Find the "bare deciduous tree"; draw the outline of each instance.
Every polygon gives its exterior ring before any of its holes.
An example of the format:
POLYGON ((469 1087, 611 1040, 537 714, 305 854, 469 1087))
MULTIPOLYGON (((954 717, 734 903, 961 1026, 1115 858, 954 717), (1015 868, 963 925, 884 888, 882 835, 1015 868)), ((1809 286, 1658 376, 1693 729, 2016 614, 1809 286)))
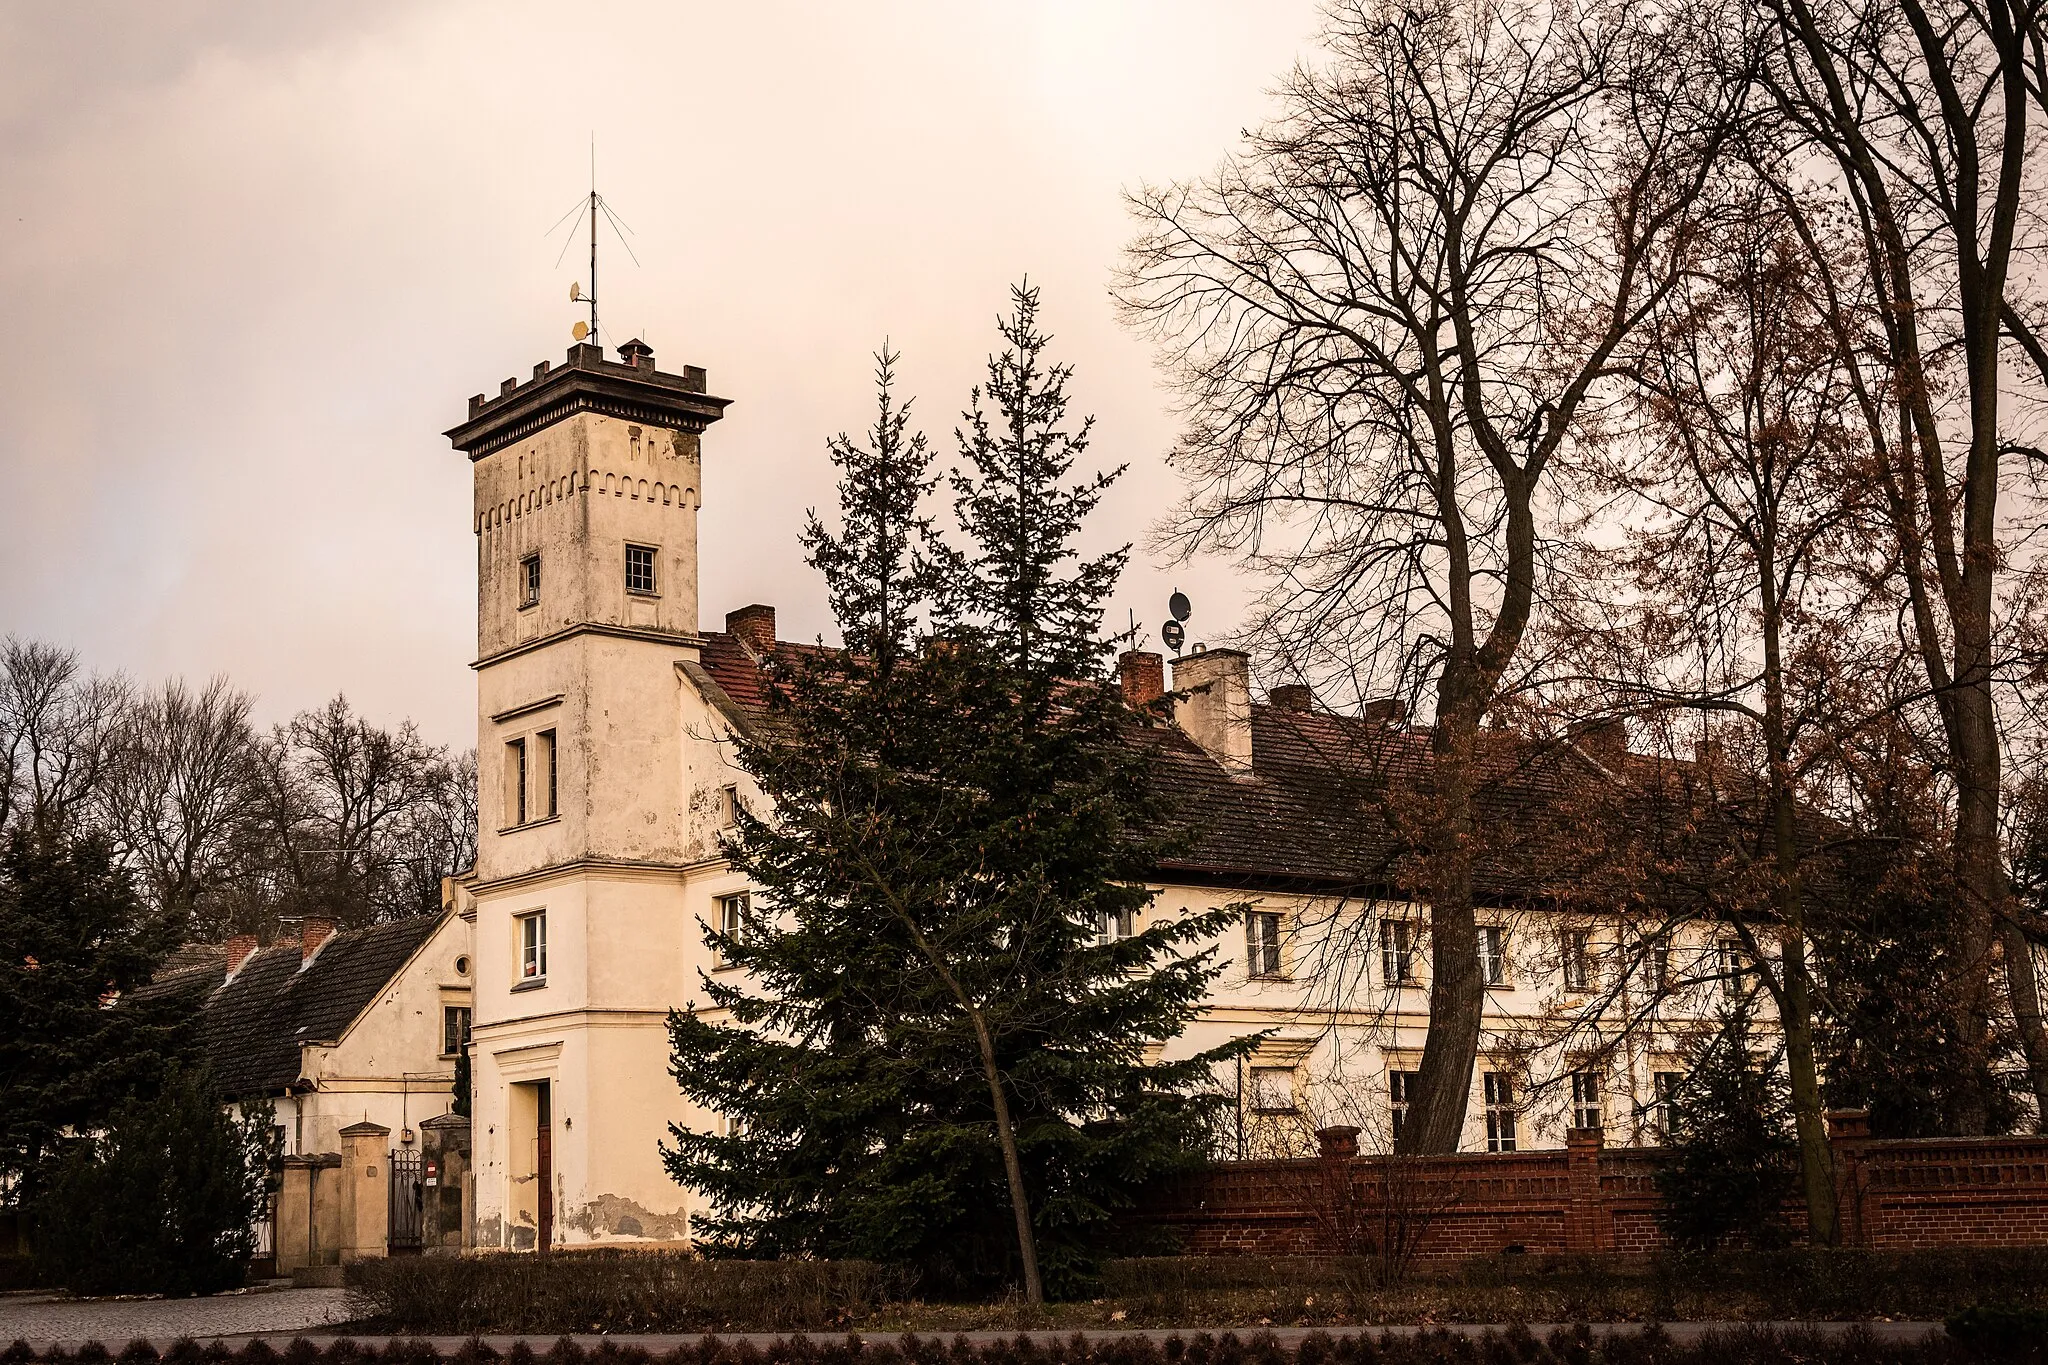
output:
POLYGON ((1298 67, 1282 88, 1285 114, 1205 183, 1142 189, 1132 203, 1143 223, 1118 292, 1129 321, 1155 339, 1184 399, 1185 433, 1173 460, 1190 485, 1181 515, 1160 537, 1179 552, 1234 551, 1270 584, 1253 631, 1303 671, 1360 694, 1433 690, 1433 760, 1424 793, 1432 970, 1429 1033, 1401 1144, 1406 1153, 1454 1151, 1464 1124, 1483 1011, 1470 850, 1479 729, 1515 673, 1544 586, 1550 525, 1561 512, 1560 464, 1600 409, 1620 348, 1672 282, 1697 191, 1741 91, 1690 79, 1679 26, 1652 35, 1617 6, 1564 7, 1531 0, 1346 0, 1329 12, 1322 65, 1298 67))
POLYGON ((8 636, 0 645, 0 831, 25 825, 43 833, 63 830, 82 817, 97 793, 114 753, 128 694, 121 680, 84 674, 74 652, 8 636))

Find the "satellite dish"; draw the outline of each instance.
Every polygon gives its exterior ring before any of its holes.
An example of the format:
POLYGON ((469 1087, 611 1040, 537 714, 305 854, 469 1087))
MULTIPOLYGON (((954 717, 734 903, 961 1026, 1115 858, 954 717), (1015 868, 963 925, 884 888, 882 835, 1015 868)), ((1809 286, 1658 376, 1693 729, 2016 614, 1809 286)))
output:
POLYGON ((579 342, 583 341, 589 333, 588 325, 584 322, 578 321, 572 326, 572 337, 579 342))
POLYGON ((582 298, 579 282, 572 282, 569 297, 571 301, 580 301, 582 298))
POLYGON ((1162 641, 1178 655, 1181 646, 1185 638, 1185 630, 1178 621, 1169 621, 1162 626, 1161 633, 1162 641))
POLYGON ((1191 603, 1186 595, 1176 590, 1172 594, 1169 600, 1169 611, 1176 622, 1185 622, 1191 616, 1191 603))

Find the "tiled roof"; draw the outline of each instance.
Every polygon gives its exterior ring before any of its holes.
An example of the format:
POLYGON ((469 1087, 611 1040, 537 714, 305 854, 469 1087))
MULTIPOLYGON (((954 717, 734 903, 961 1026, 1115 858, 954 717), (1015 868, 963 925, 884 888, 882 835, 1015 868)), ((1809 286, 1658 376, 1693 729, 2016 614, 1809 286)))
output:
MULTIPOLYGON (((232 1096, 272 1094, 286 1089, 301 1076, 301 1046, 310 1043, 332 1042, 385 987, 400 968, 439 926, 443 917, 420 916, 338 933, 301 969, 301 946, 294 941, 255 952, 223 986, 224 955, 212 968, 182 968, 187 973, 210 969, 217 988, 203 1006, 208 1061, 222 1093, 232 1096)), ((163 972, 149 989, 160 989, 172 975, 163 972)))
MULTIPOLYGON (((1152 750, 1152 771, 1181 831, 1183 846, 1161 865, 1161 875, 1180 882, 1249 887, 1299 886, 1365 894, 1396 893, 1419 886, 1415 832, 1404 828, 1427 798, 1430 731, 1326 713, 1253 705, 1252 772, 1234 777, 1170 723, 1133 728, 1133 741, 1152 750)), ((1631 756, 1617 782, 1572 745, 1534 741, 1501 729, 1482 735, 1480 783, 1474 798, 1475 891, 1484 899, 1508 900, 1542 897, 1582 876, 1602 850, 1575 835, 1592 813, 1586 803, 1616 799, 1635 787, 1650 760, 1631 756)), ((703 666, 734 701, 752 712, 765 708, 768 684, 754 658, 730 635, 707 633, 703 666)), ((817 648, 777 643, 776 652, 817 648)))

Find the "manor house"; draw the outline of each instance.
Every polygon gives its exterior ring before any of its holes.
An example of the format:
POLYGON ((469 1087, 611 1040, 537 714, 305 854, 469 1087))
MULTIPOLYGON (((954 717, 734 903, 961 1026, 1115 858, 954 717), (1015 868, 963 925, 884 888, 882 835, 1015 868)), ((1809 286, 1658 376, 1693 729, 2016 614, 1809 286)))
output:
MULTIPOLYGON (((707 925, 736 930, 766 908, 722 854, 721 836, 757 794, 732 762, 730 742, 764 707, 763 663, 780 649, 772 606, 745 606, 708 631, 700 617, 697 541, 707 435, 727 409, 698 367, 661 371, 649 346, 631 340, 614 360, 589 343, 469 401, 468 418, 448 434, 474 467, 480 837, 476 867, 457 889, 471 1058, 475 1245, 507 1248, 685 1239, 695 1196, 668 1180, 657 1148, 672 1122, 704 1130, 726 1120, 687 1105, 670 1076, 665 1015, 699 1001, 703 977, 726 970, 704 940, 707 925)), ((1332 716, 1286 679, 1260 693, 1246 654, 1198 647, 1175 661, 1137 652, 1122 659, 1123 685, 1164 782, 1193 830, 1184 854, 1159 868, 1151 916, 1242 903, 1242 927, 1217 944, 1224 969, 1199 1022, 1170 1047, 1184 1055, 1236 1036, 1263 1034, 1254 1056, 1216 1081, 1236 1102, 1236 1154, 1275 1152, 1319 1124, 1352 1123, 1383 1150, 1399 1125, 1428 1010, 1428 958, 1421 911, 1396 893, 1399 852, 1385 813, 1366 795, 1426 758, 1427 738, 1389 704, 1363 716, 1332 716)), ((1657 943, 1653 982, 1622 965, 1619 924, 1543 907, 1540 860, 1508 838, 1482 862, 1480 941, 1488 1002, 1465 1145, 1477 1151, 1560 1145, 1566 1127, 1605 1129, 1610 1143, 1655 1143, 1683 1019, 1703 1017, 1743 973, 1733 946, 1708 929, 1685 928, 1657 943), (1673 1019, 1606 1047, 1585 1018, 1613 1009, 1642 1019, 1644 990, 1668 1000, 1673 1019)), ((1578 791, 1627 781, 1625 744, 1616 733, 1579 743, 1483 807, 1494 830, 1520 830, 1578 791)))

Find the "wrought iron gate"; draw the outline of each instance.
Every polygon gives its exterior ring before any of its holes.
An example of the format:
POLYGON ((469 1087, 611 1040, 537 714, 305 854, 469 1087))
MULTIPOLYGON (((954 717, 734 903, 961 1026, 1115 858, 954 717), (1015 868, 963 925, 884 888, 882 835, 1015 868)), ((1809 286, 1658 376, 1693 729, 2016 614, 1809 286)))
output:
POLYGON ((388 1249, 393 1253, 421 1250, 423 1243, 423 1203, 422 1158, 420 1153, 394 1149, 390 1154, 388 1249))

